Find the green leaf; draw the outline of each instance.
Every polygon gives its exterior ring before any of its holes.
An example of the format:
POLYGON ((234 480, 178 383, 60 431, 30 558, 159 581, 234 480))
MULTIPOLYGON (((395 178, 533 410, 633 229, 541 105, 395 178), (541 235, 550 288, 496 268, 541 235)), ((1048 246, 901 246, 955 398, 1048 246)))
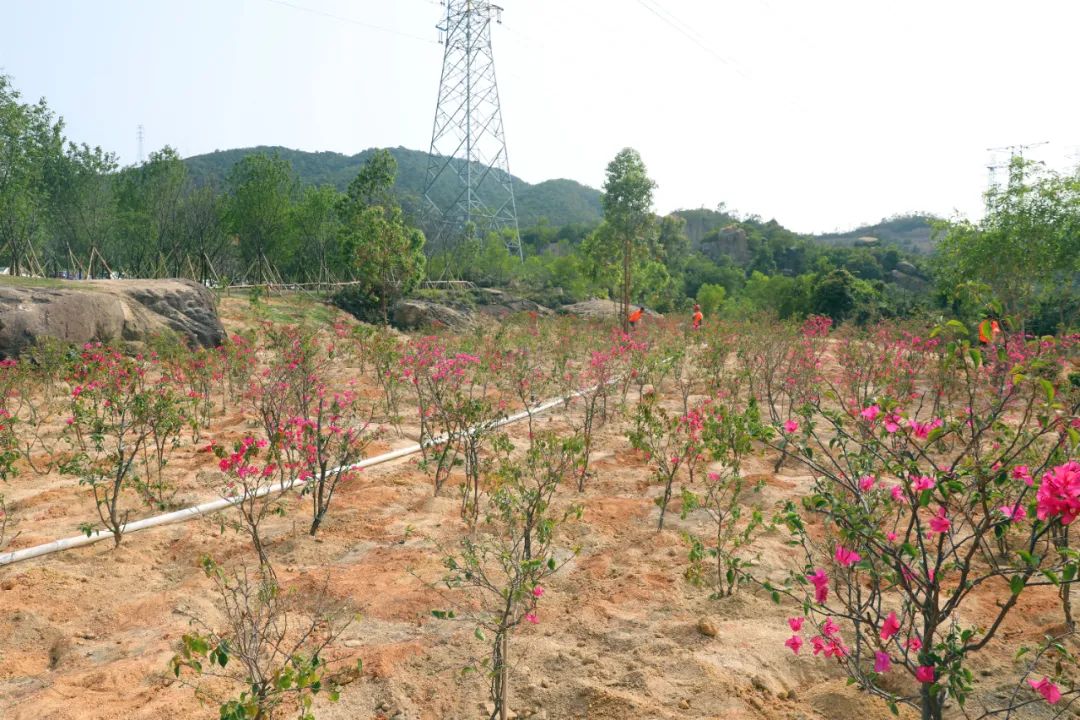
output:
POLYGON ((1023 576, 1018 575, 1012 577, 1010 581, 1010 588, 1013 596, 1019 595, 1025 587, 1026 582, 1023 576))
POLYGON ((1044 378, 1040 378, 1038 381, 1042 388, 1046 396, 1047 403, 1052 403, 1055 396, 1055 390, 1053 384, 1048 380, 1044 378))

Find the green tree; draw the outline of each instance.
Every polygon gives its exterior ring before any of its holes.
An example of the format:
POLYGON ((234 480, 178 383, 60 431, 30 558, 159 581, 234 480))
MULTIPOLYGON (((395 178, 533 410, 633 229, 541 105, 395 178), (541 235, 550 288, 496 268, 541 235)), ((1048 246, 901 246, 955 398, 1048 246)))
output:
POLYGON ((846 318, 855 307, 856 299, 856 280, 846 269, 836 269, 818 278, 813 287, 811 298, 811 309, 814 313, 827 316, 836 321, 840 321, 846 318))
POLYGON ((181 231, 183 202, 189 189, 187 168, 177 152, 169 146, 151 154, 148 160, 140 165, 125 169, 117 181, 117 196, 122 254, 118 259, 128 271, 146 277, 181 276, 190 263, 190 256, 181 231))
POLYGON ((332 186, 324 185, 316 187, 309 186, 304 189, 292 211, 292 222, 296 246, 303 249, 302 257, 297 258, 294 269, 294 276, 319 283, 330 283, 345 277, 351 277, 351 257, 344 253, 339 243, 341 223, 337 209, 343 196, 332 186))
POLYGON ((723 304, 726 296, 726 289, 721 285, 703 284, 699 289, 696 298, 698 304, 700 304, 702 311, 705 315, 715 315, 723 304))
POLYGON ((7 263, 11 275, 44 272, 39 257, 48 211, 48 187, 46 183, 46 168, 61 157, 63 149, 63 120, 56 119, 44 100, 32 105, 22 103, 8 76, 0 74, 0 251, 7 263))
POLYGON ((647 233, 653 221, 651 209, 655 184, 648 176, 645 165, 637 151, 631 148, 625 148, 618 153, 608 166, 602 202, 605 221, 621 251, 622 268, 621 291, 621 321, 624 332, 628 330, 628 318, 631 291, 633 285, 632 276, 634 253, 646 239, 647 233))
POLYGON ((355 276, 359 284, 347 294, 346 303, 362 307, 378 307, 383 321, 388 322, 389 309, 393 302, 412 291, 424 277, 425 261, 423 250, 425 239, 422 231, 407 225, 403 213, 390 192, 394 182, 393 167, 377 156, 362 168, 339 206, 343 224, 341 245, 350 255, 355 276), (387 204, 368 204, 368 200, 379 200, 387 204))
POLYGON ((116 156, 97 147, 71 144, 51 165, 48 172, 51 196, 51 213, 56 236, 62 248, 57 254, 62 264, 69 263, 83 272, 87 278, 94 278, 96 263, 99 275, 103 269, 107 274, 111 269, 105 259, 106 244, 113 237, 116 227, 116 200, 113 176, 118 166, 116 156))
POLYGON ((972 289, 985 288, 1006 314, 1022 321, 1034 315, 1036 298, 1041 294, 1058 292, 1072 285, 1080 265, 1080 172, 1071 176, 1060 175, 1017 157, 1010 163, 1008 184, 990 190, 986 196, 986 214, 981 222, 960 221, 938 225, 939 232, 943 232, 935 259, 938 279, 944 290, 955 298, 972 289))
POLYGON ((243 273, 251 281, 272 283, 281 280, 280 268, 287 263, 292 249, 290 245, 292 203, 296 188, 296 180, 291 164, 278 156, 261 154, 247 155, 233 167, 229 174, 226 216, 229 229, 238 239, 240 255, 244 264, 243 273))

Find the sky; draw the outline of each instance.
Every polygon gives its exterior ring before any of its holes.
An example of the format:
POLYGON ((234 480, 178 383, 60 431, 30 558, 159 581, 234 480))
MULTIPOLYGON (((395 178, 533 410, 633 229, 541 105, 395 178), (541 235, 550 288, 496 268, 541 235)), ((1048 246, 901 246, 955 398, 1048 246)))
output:
MULTIPOLYGON (((620 0, 503 0, 503 21, 492 33, 511 171, 530 183, 563 176, 600 188, 607 164, 622 147, 636 147, 656 184, 656 210, 718 206, 775 220, 799 233, 845 230, 892 215, 918 211, 978 218, 991 164, 1009 155, 989 148, 1042 143, 1024 153, 1061 170, 1080 163, 1080 100, 1074 44, 1080 21, 1080 2, 1071 0, 620 0)), ((353 154, 370 147, 428 149, 443 53, 435 27, 445 11, 436 0, 0 0, 0 68, 29 101, 42 97, 65 119, 69 138, 115 151, 125 165, 138 159, 137 126, 144 125, 146 153, 168 144, 187 156, 228 148, 268 145, 353 154)))

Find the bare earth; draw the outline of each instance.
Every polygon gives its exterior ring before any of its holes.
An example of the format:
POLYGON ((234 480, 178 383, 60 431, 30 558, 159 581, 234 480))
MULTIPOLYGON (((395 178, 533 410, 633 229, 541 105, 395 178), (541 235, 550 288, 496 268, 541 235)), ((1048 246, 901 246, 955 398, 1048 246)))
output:
MULTIPOLYGON (((682 579, 688 556, 682 530, 706 526, 704 517, 671 515, 664 532, 656 533, 656 494, 644 462, 630 448, 621 424, 602 429, 592 465, 598 474, 580 498, 567 488, 562 498, 584 504, 584 519, 570 530, 565 546, 580 545, 580 553, 547 585, 538 625, 525 627, 513 637, 512 706, 518 717, 611 719, 694 718, 810 720, 889 717, 883 703, 846 685, 839 668, 806 652, 796 657, 782 645, 790 633, 784 620, 798 608, 775 605, 765 593, 749 588, 720 601, 682 579)), ((90 720, 217 717, 216 707, 199 705, 191 688, 175 680, 167 667, 192 614, 215 617, 211 585, 197 564, 204 553, 224 562, 251 553, 244 539, 212 518, 131 534, 116 550, 110 541, 0 569, 0 717, 15 720, 90 720)), ((441 576, 439 545, 450 546, 461 530, 455 490, 433 498, 430 482, 411 458, 370 469, 338 496, 317 539, 306 535, 306 501, 293 499, 289 514, 268 521, 271 550, 284 584, 302 588, 327 578, 333 595, 353 600, 362 614, 336 645, 341 662, 364 660, 364 675, 344 687, 340 703, 316 702, 319 719, 392 718, 423 720, 485 717, 486 680, 459 670, 486 653, 467 622, 435 620, 430 613, 446 601, 419 578, 434 582, 441 576)), ((79 523, 94 517, 92 497, 71 478, 26 471, 3 488, 19 521, 16 548, 77 534, 79 523)), ((1031 593, 1027 612, 1015 613, 978 673, 982 690, 1009 689, 1014 667, 1006 649, 1061 622, 1056 597, 1031 593)), ((752 500, 768 511, 787 498, 798 497, 810 481, 794 467, 772 476, 770 459, 757 458, 750 469, 766 484, 752 500)), ((215 459, 189 442, 174 455, 169 467, 183 480, 180 500, 185 504, 213 497, 194 477, 199 470, 213 471, 215 459)), ((755 545, 759 575, 777 577, 796 560, 780 529, 767 531, 755 545)), ((242 413, 216 417, 211 436, 228 440, 252 427, 242 413)), ((245 302, 225 301, 223 319, 228 330, 244 323, 245 302)), ((412 443, 415 429, 405 428, 406 437, 391 435, 374 452, 412 443)), ((524 441, 526 426, 512 426, 510 436, 524 441)), ((556 412, 541 421, 545 427, 559 427, 556 412)))

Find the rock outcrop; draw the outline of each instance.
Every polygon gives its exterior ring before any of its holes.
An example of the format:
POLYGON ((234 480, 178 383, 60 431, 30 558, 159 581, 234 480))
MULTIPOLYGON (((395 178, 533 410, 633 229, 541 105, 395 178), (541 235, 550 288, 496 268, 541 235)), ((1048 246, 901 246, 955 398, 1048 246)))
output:
POLYGON ((120 280, 74 281, 42 280, 39 285, 31 279, 0 280, 0 356, 13 357, 42 337, 52 337, 65 342, 80 344, 88 342, 140 342, 165 331, 176 332, 194 346, 215 347, 225 339, 225 332, 216 312, 213 294, 204 286, 189 280, 120 280))
POLYGON ((399 329, 410 330, 429 328, 446 327, 457 330, 467 329, 475 324, 471 314, 442 304, 418 299, 405 299, 399 301, 393 306, 391 316, 392 324, 399 329))

